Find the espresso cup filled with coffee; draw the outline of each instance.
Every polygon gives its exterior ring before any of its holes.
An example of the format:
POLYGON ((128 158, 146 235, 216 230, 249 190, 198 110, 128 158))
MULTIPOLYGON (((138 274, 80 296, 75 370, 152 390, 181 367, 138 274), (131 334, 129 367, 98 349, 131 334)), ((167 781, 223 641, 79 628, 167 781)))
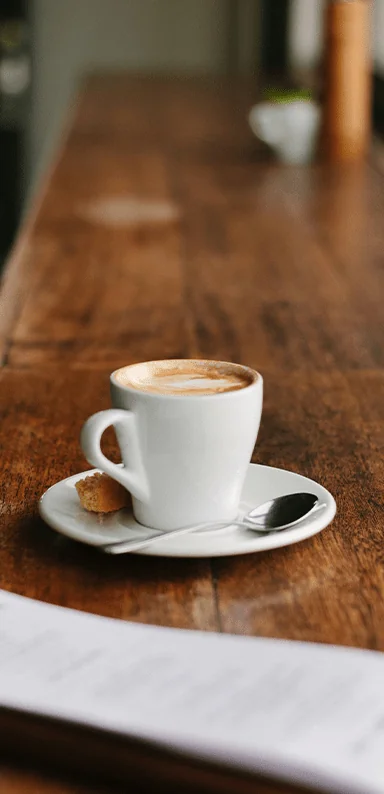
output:
POLYGON ((237 516, 242 488, 257 436, 262 412, 263 382, 261 375, 247 367, 233 363, 188 359, 146 362, 123 367, 113 372, 110 378, 112 408, 95 414, 86 421, 81 434, 81 445, 88 461, 123 485, 131 493, 135 518, 144 525, 165 531, 197 523, 234 520, 237 516), (110 426, 114 427, 121 452, 123 466, 112 463, 101 451, 100 444, 103 432, 110 426))

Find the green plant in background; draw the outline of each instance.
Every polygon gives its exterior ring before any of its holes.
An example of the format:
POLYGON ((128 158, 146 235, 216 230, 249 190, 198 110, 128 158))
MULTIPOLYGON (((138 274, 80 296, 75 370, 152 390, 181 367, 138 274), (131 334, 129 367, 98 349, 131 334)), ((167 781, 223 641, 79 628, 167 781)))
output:
POLYGON ((312 92, 308 89, 293 89, 275 88, 271 87, 264 90, 263 95, 263 99, 267 101, 281 103, 286 103, 298 101, 310 101, 314 98, 312 92))

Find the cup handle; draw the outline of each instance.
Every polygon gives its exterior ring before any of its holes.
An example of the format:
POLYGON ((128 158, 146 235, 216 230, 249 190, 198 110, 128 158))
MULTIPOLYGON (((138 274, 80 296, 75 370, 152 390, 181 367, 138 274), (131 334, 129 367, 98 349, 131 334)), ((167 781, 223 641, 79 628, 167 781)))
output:
POLYGON ((88 462, 107 474, 131 492, 132 496, 141 501, 146 502, 149 498, 149 488, 143 464, 134 414, 130 411, 117 409, 108 409, 92 415, 85 423, 82 429, 80 439, 81 446, 88 462), (100 444, 103 433, 110 426, 114 427, 123 458, 127 448, 130 463, 129 467, 116 465, 106 457, 101 450, 100 444))

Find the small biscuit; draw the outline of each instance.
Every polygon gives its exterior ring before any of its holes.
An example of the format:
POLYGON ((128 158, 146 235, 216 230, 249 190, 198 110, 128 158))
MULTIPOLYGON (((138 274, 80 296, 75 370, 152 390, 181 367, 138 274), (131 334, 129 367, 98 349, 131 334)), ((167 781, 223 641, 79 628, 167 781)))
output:
POLYGON ((129 495, 126 489, 120 484, 106 474, 95 473, 94 475, 90 475, 78 481, 75 486, 79 496, 82 507, 88 511, 99 513, 107 513, 119 510, 129 504, 129 495))

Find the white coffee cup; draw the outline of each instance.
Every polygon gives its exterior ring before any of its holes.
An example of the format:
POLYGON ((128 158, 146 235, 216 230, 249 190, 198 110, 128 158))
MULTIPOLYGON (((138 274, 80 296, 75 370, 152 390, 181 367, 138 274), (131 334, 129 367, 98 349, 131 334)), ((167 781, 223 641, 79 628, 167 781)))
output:
POLYGON ((113 408, 95 414, 86 421, 81 433, 81 445, 88 461, 120 483, 132 493, 134 516, 143 525, 165 530, 205 522, 234 519, 237 515, 242 488, 257 436, 262 412, 263 382, 262 376, 247 367, 223 362, 188 360, 145 362, 124 367, 111 374, 110 383, 113 408), (114 427, 122 455, 123 467, 113 463, 101 452, 100 443, 103 432, 110 426, 114 427), (165 372, 179 372, 177 384, 168 374, 168 385, 164 391, 165 372))

